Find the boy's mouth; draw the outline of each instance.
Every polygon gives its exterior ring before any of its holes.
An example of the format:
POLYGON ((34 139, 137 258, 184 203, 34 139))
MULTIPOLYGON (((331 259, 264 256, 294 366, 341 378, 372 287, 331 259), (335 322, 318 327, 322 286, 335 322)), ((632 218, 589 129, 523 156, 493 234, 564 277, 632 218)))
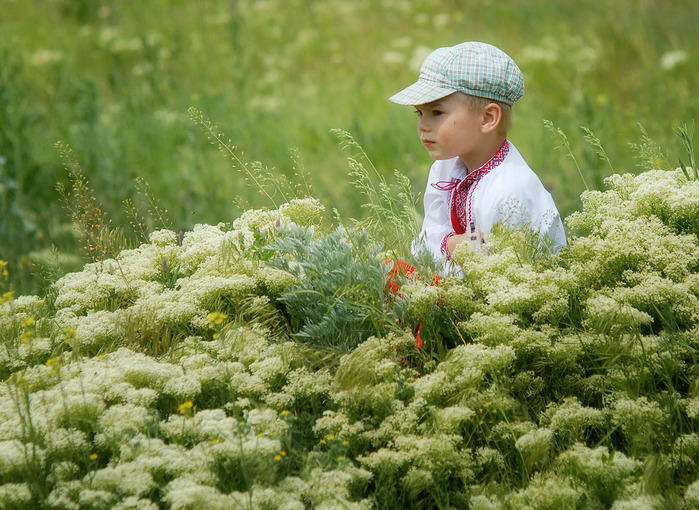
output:
POLYGON ((425 147, 430 147, 435 144, 435 142, 431 140, 423 139, 422 142, 425 147))

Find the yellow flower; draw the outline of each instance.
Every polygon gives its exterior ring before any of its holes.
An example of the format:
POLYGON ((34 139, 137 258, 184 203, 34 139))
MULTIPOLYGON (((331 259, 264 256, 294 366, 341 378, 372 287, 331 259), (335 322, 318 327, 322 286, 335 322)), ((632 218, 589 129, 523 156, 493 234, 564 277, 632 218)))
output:
POLYGON ((29 317, 23 321, 21 325, 22 328, 27 328, 31 326, 35 323, 36 319, 33 317, 29 317))
POLYGON ((96 453, 92 453, 89 458, 92 460, 96 460, 98 458, 98 454, 96 453))
POLYGON ((335 439, 335 435, 331 434, 327 436, 327 440, 330 441, 334 440, 335 439))
POLYGON ((286 456, 287 454, 288 453, 284 450, 283 450, 280 452, 281 456, 286 456))
POLYGON ((345 456, 340 456, 336 459, 339 461, 341 461, 345 460, 345 456))
POLYGON ((60 355, 55 357, 51 358, 46 361, 46 366, 50 367, 52 369, 57 370, 60 368, 61 364, 61 359, 60 355))
POLYGON ((14 298, 14 291, 10 291, 6 292, 1 296, 0 297, 0 305, 12 301, 14 298))
POLYGON ((348 445, 349 441, 345 440, 343 440, 342 445, 348 445))
POLYGON ((222 312, 210 312, 208 315, 208 324, 209 328, 214 329, 215 327, 223 325, 226 320, 228 319, 228 315, 222 312))
POLYGON ((276 455, 275 455, 274 459, 275 461, 279 461, 281 460, 281 456, 278 454, 276 455))
POLYGON ((0 260, 0 276, 6 277, 9 276, 8 266, 8 262, 3 260, 0 260))
POLYGON ((288 410, 284 410, 282 411, 281 412, 282 415, 286 415, 290 412, 288 410))
POLYGON ((192 415, 194 410, 194 406, 193 401, 189 400, 178 406, 178 410, 179 414, 187 416, 191 416, 192 415))

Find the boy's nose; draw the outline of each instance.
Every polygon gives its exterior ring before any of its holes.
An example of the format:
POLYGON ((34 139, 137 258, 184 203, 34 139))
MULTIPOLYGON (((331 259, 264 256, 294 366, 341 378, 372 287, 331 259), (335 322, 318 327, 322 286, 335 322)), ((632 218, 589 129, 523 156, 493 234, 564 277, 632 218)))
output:
POLYGON ((430 128, 429 124, 426 120, 425 117, 421 117, 418 122, 418 132, 425 132, 430 130, 430 128))

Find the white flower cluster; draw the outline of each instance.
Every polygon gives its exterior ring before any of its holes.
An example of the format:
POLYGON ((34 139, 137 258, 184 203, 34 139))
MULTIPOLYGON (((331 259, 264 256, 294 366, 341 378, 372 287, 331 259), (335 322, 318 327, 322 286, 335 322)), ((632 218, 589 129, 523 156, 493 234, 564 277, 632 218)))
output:
MULTIPOLYGON (((307 226, 320 219, 323 206, 315 199, 293 200, 274 211, 249 211, 234 222, 232 229, 224 225, 196 225, 191 231, 178 234, 170 230, 160 230, 150 234, 148 243, 136 249, 125 250, 113 259, 87 264, 81 272, 68 274, 55 283, 56 298, 53 304, 59 330, 69 332, 69 342, 73 349, 86 353, 96 353, 129 338, 131 342, 147 344, 159 339, 180 335, 180 331, 200 331, 209 329, 207 318, 209 312, 235 312, 243 307, 249 298, 270 296, 276 297, 297 280, 290 273, 247 259, 245 254, 251 249, 262 231, 273 231, 279 224, 288 225, 294 222, 307 226)), ((29 317, 38 317, 43 303, 37 298, 22 297, 0 306, 0 312, 20 324, 29 317)), ((154 349, 161 350, 163 346, 156 344, 154 349)))
POLYGON ((661 508, 667 501, 647 480, 659 468, 676 506, 682 497, 688 509, 699 504, 699 400, 696 389, 696 355, 699 326, 699 253, 693 208, 698 188, 679 171, 609 178, 607 191, 586 193, 583 210, 571 218, 568 225, 585 231, 554 257, 531 249, 524 235, 494 233, 489 254, 462 254, 464 278, 409 282, 383 303, 386 335, 370 338, 343 355, 288 340, 289 316, 277 299, 300 276, 264 265, 264 247, 283 236, 287 224, 317 225, 323 208, 314 199, 295 201, 272 211, 248 211, 230 225, 198 225, 190 232, 158 231, 143 245, 57 281, 53 303, 32 296, 9 299, 0 309, 0 507, 21 508, 39 501, 49 508, 347 508, 415 506, 434 500, 465 508, 661 508))

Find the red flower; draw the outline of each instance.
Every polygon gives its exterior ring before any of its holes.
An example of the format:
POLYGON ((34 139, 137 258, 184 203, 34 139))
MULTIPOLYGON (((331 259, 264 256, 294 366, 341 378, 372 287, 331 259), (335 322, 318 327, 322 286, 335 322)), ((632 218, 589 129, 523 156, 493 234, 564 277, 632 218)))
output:
POLYGON ((420 333, 422 328, 422 324, 418 324, 417 329, 416 327, 415 342, 414 347, 416 351, 420 350, 423 346, 423 342, 422 342, 420 333))

